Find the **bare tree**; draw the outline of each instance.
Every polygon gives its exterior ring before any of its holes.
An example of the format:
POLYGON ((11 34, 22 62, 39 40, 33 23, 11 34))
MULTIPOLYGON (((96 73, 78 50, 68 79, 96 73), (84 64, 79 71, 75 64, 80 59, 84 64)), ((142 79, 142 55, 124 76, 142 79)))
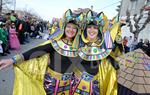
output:
POLYGON ((0 0, 0 14, 2 14, 2 10, 5 9, 9 9, 9 5, 12 5, 13 4, 13 0, 0 0))
POLYGON ((22 11, 23 15, 29 18, 40 19, 42 18, 39 16, 39 15, 34 9, 25 7, 26 8, 24 8, 21 10, 18 11, 22 11))
POLYGON ((142 12, 144 12, 144 8, 143 7, 140 11, 139 17, 136 13, 133 17, 134 24, 132 24, 131 20, 131 16, 129 11, 127 9, 126 13, 127 17, 126 22, 127 22, 130 29, 130 32, 134 34, 134 37, 138 38, 139 34, 146 26, 150 21, 150 9, 148 12, 146 20, 145 19, 144 24, 143 22, 141 26, 140 20, 143 18, 144 13, 142 12))

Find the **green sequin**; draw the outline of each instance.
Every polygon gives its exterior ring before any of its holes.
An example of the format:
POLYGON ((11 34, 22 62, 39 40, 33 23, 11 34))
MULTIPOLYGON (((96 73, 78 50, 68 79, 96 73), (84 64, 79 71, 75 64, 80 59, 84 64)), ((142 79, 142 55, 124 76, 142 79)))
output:
POLYGON ((58 44, 60 44, 60 46, 64 46, 64 44, 62 42, 58 44))
POLYGON ((71 48, 70 46, 70 50, 73 50, 72 46, 71 48))
POLYGON ((97 49, 96 49, 93 50, 95 54, 97 51, 97 49))

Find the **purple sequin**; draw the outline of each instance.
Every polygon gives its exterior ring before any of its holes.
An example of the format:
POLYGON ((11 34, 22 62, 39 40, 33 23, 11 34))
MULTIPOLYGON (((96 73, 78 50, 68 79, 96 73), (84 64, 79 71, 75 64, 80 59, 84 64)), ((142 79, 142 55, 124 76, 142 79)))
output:
POLYGON ((65 45, 64 48, 67 48, 67 45, 65 45))
POLYGON ((86 86, 82 86, 82 89, 85 90, 86 88, 86 86))

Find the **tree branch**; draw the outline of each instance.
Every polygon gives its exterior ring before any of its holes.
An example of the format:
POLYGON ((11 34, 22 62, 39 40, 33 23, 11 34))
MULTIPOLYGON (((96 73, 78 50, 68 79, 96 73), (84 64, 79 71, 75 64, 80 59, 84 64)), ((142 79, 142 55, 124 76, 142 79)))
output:
POLYGON ((140 14, 140 15, 137 20, 138 24, 139 22, 143 16, 143 14, 140 14))
POLYGON ((133 33, 133 25, 131 24, 131 20, 129 23, 130 32, 133 33))
POLYGON ((133 26, 131 22, 130 15, 130 13, 127 9, 126 13, 127 17, 126 22, 128 22, 130 24, 128 25, 131 33, 135 32, 133 30, 133 26))
POLYGON ((137 17, 136 19, 137 15, 138 14, 134 14, 133 20, 136 22, 137 22, 137 17))
POLYGON ((148 13, 148 16, 143 25, 140 29, 140 31, 142 31, 150 21, 150 10, 148 13))

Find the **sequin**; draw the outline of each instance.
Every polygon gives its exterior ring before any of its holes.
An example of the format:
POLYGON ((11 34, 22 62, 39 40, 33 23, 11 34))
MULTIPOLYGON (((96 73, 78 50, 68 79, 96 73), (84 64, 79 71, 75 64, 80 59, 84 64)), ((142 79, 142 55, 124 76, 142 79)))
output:
POLYGON ((64 82, 64 85, 68 84, 66 83, 68 82, 64 82))
POLYGON ((71 48, 70 46, 70 50, 73 50, 72 46, 71 48))
POLYGON ((82 89, 85 90, 86 88, 86 86, 82 86, 82 89))
POLYGON ((97 49, 96 49, 93 50, 95 54, 97 51, 97 49))
POLYGON ((91 51, 89 48, 88 52, 90 53, 91 51))
POLYGON ((64 48, 67 48, 67 45, 65 45, 64 48))

